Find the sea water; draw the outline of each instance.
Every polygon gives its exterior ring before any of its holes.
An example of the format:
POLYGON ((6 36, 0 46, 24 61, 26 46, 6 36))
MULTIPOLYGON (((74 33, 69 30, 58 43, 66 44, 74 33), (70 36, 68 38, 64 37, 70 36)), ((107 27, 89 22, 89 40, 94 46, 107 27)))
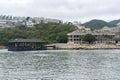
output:
POLYGON ((7 51, 6 49, 2 49, 1 51, 0 49, 0 80, 120 80, 120 50, 54 50, 36 51, 21 51, 17 52, 7 51))

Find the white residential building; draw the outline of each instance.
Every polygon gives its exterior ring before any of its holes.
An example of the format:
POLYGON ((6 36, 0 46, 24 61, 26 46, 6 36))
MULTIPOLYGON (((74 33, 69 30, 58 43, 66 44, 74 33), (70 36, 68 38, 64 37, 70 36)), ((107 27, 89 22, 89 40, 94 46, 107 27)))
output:
POLYGON ((62 21, 57 19, 45 18, 47 19, 44 19, 43 23, 50 23, 48 22, 57 23, 62 23, 62 21))

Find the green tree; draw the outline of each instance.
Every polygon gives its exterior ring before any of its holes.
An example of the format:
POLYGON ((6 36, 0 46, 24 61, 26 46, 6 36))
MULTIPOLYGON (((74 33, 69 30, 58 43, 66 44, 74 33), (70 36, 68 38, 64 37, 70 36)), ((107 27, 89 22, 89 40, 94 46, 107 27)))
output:
POLYGON ((117 44, 120 40, 120 37, 119 37, 115 39, 115 40, 117 44))
POLYGON ((21 38, 36 39, 40 39, 48 43, 66 43, 67 41, 67 33, 69 33, 75 30, 76 28, 75 26, 66 24, 50 23, 44 23, 36 25, 33 27, 27 27, 24 25, 22 25, 10 28, 7 28, 0 30, 0 45, 7 45, 8 41, 12 39, 21 38))
POLYGON ((83 41, 85 41, 89 43, 90 44, 94 42, 95 40, 96 42, 96 39, 94 35, 90 34, 86 34, 83 38, 83 41))
POLYGON ((112 39, 112 36, 108 35, 103 35, 104 38, 108 39, 112 39))

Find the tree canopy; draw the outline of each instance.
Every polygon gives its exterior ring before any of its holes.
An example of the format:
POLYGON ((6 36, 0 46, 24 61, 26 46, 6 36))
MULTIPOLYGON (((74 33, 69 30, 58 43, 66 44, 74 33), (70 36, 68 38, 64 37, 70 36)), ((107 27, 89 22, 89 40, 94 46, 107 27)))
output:
POLYGON ((94 42, 96 39, 94 35, 90 34, 86 34, 85 36, 84 34, 83 41, 85 41, 89 43, 89 44, 94 42))
POLYGON ((44 23, 36 25, 33 27, 27 27, 23 25, 14 27, 12 28, 6 28, 2 30, 0 30, 0 45, 7 45, 8 41, 12 39, 21 38, 28 39, 26 38, 31 39, 40 39, 47 42, 48 43, 66 43, 67 41, 67 33, 74 31, 76 28, 75 26, 67 24, 50 23, 44 24, 46 23, 42 24, 44 23))
POLYGON ((120 40, 120 37, 119 37, 115 39, 115 40, 117 44, 120 40))

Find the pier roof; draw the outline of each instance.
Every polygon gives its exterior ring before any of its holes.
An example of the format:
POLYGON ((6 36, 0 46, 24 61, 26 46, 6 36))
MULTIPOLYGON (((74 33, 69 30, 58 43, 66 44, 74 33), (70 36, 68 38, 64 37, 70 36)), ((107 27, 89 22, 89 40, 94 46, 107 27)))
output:
POLYGON ((8 42, 32 42, 30 43, 36 42, 40 42, 44 43, 45 42, 39 39, 14 39, 16 40, 12 40, 8 42))

